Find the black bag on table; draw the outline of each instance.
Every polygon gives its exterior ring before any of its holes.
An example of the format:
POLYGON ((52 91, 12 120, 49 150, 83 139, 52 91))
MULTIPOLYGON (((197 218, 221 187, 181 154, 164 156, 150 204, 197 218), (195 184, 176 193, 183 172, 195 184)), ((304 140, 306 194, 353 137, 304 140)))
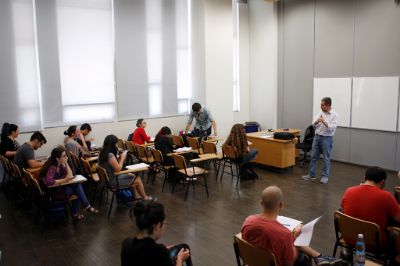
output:
POLYGON ((293 137, 295 137, 293 133, 287 132, 275 132, 273 136, 274 136, 274 139, 285 140, 291 140, 295 138, 293 137))

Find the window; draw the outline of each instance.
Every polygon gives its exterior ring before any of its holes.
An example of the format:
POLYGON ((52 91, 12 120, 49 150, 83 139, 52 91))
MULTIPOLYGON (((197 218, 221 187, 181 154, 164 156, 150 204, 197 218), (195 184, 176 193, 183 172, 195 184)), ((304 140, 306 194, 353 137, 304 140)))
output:
MULTIPOLYGON (((56 0, 52 15, 48 11, 45 15, 50 21, 55 20, 55 26, 51 33, 43 37, 42 41, 51 41, 54 45, 54 49, 42 52, 50 53, 58 59, 49 66, 57 68, 59 73, 59 84, 54 89, 60 91, 55 94, 50 91, 43 92, 53 94, 56 99, 50 100, 46 94, 43 102, 45 106, 43 115, 45 119, 45 126, 56 126, 62 124, 69 124, 85 122, 113 121, 115 117, 114 105, 115 99, 113 61, 113 36, 112 13, 112 0, 87 1, 71 0, 56 0), (49 110, 60 108, 63 110, 55 114, 49 110)), ((43 8, 39 4, 38 9, 43 8)), ((44 82, 49 81, 44 78, 44 82)), ((42 59, 42 53, 39 54, 42 59)))

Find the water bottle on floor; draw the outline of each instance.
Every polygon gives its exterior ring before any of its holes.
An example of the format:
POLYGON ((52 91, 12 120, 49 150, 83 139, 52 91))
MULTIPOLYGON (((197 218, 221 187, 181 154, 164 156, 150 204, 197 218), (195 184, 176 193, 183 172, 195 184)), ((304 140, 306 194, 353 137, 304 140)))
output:
POLYGON ((355 265, 358 266, 364 266, 365 264, 365 245, 363 237, 363 234, 358 234, 358 239, 356 243, 355 261, 355 265))

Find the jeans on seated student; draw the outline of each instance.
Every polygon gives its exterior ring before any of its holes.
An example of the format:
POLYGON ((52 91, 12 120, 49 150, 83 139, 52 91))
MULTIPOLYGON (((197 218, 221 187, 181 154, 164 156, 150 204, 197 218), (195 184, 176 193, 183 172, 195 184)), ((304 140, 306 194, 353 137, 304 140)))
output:
POLYGON ((167 247, 165 245, 156 243, 157 240, 159 240, 163 233, 165 225, 165 218, 166 218, 163 205, 159 202, 147 201, 137 201, 130 212, 131 219, 135 219, 137 227, 140 231, 136 237, 132 238, 131 237, 127 238, 122 242, 121 257, 121 266, 136 265, 160 265, 177 266, 186 265, 191 266, 190 251, 188 245, 184 244, 167 247))

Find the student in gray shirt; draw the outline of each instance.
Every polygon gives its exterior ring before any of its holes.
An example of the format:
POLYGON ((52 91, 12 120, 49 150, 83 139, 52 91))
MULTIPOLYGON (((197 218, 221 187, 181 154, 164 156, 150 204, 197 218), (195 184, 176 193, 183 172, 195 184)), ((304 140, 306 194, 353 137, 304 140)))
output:
POLYGON ((195 119, 196 117, 196 122, 194 127, 194 131, 198 130, 202 130, 206 131, 208 136, 211 135, 211 127, 213 127, 214 131, 214 135, 217 136, 217 126, 215 121, 209 110, 207 108, 203 107, 198 103, 194 103, 192 106, 192 111, 189 116, 185 131, 188 132, 191 126, 194 117, 195 119))
POLYGON ((18 165, 21 168, 41 168, 44 163, 45 162, 36 161, 35 158, 34 151, 41 147, 44 144, 48 142, 41 132, 37 131, 32 134, 32 135, 29 142, 24 143, 17 151, 14 158, 14 163, 18 165))

